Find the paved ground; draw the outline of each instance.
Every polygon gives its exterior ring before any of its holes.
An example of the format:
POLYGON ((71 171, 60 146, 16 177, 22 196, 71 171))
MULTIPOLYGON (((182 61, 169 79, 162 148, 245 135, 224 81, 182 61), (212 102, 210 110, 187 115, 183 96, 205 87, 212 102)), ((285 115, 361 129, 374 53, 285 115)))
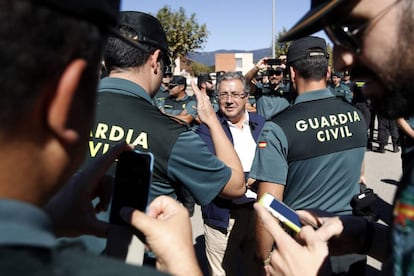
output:
MULTIPOLYGON (((383 199, 382 206, 385 209, 391 206, 396 187, 401 176, 401 162, 400 153, 395 153, 391 152, 393 146, 387 145, 385 154, 369 151, 366 152, 366 178, 369 187, 373 188, 375 192, 383 199)), ((194 244, 197 252, 200 264, 207 276, 204 252, 204 244, 202 223, 199 206, 197 206, 194 215, 192 219, 194 244)), ((376 275, 382 264, 371 258, 367 261, 369 265, 368 270, 368 275, 376 275)), ((378 145, 374 143, 374 147, 378 145)))

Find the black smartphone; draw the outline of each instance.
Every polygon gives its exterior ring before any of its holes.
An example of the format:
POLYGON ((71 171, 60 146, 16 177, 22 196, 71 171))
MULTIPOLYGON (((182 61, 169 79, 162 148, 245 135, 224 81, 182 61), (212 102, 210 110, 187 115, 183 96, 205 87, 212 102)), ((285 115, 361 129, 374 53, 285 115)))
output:
POLYGON ((282 63, 280 59, 269 59, 266 61, 267 65, 281 65, 282 63))
POLYGON ((117 162, 110 215, 110 223, 121 225, 129 225, 120 216, 120 209, 123 207, 131 207, 145 212, 148 202, 148 198, 152 175, 154 158, 152 153, 148 152, 142 152, 135 150, 122 153, 119 157, 117 162))

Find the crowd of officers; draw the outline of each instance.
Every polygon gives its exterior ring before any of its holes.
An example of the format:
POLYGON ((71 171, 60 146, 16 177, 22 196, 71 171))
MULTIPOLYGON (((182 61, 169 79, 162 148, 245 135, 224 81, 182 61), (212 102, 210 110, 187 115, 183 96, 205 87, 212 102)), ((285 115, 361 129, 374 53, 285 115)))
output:
MULTIPOLYGON (((245 103, 245 112, 258 114, 266 120, 270 120, 293 105, 297 96, 296 92, 292 89, 285 60, 279 59, 272 59, 265 57, 258 61, 256 65, 245 74, 246 84, 249 90, 248 99, 245 103)), ((366 149, 384 153, 390 134, 392 139, 392 147, 391 152, 399 152, 399 135, 396 121, 386 119, 376 114, 369 100, 364 97, 361 92, 364 82, 353 80, 349 71, 341 72, 333 72, 329 67, 326 83, 329 92, 338 98, 357 108, 365 119, 367 142, 366 149), (372 145, 374 141, 378 143, 378 147, 374 149, 372 145), (376 125, 378 133, 374 136, 376 125)), ((217 210, 222 210, 223 204, 216 200, 210 204, 202 207, 206 245, 206 252, 212 276, 231 271, 234 273, 235 268, 231 267, 231 263, 237 263, 227 255, 235 255, 234 251, 225 248, 234 248, 241 245, 232 243, 230 238, 231 228, 226 224, 224 228, 219 227, 221 223, 217 223, 217 210), (224 245, 224 249, 219 249, 215 244, 218 242, 224 245), (228 236, 223 240, 218 239, 219 235, 228 236), (232 254, 225 254, 227 250, 232 254)), ((197 102, 195 96, 190 96, 191 92, 187 93, 187 79, 182 76, 174 75, 169 70, 164 73, 160 90, 153 99, 154 104, 163 112, 186 123, 196 132, 200 125, 197 115, 197 102)), ((208 73, 197 75, 197 87, 208 95, 215 111, 221 114, 219 100, 215 87, 216 81, 225 72, 216 72, 216 80, 208 73)), ((195 201, 186 189, 181 189, 178 198, 189 211, 193 216, 195 201)), ((236 218, 234 210, 243 210, 239 208, 230 207, 230 218, 236 218)), ((353 256, 352 262, 364 262, 364 258, 353 256)), ((254 210, 249 206, 243 216, 248 218, 249 210, 254 210)), ((244 261, 246 266, 255 269, 253 265, 248 265, 249 257, 244 261)), ((339 266, 344 265, 343 261, 337 261, 339 266)), ((243 233, 239 227, 237 231, 243 233)), ((241 221, 239 217, 236 221, 241 221)), ((244 241, 239 242, 249 244, 244 241)))
MULTIPOLYGON (((392 145, 389 151, 396 153, 400 150, 401 140, 405 140, 406 133, 405 128, 410 121, 409 119, 390 120, 376 114, 371 102, 362 93, 363 81, 353 80, 350 71, 340 72, 331 71, 327 79, 328 88, 336 96, 342 98, 356 107, 363 113, 366 124, 368 141, 366 149, 381 153, 385 153, 390 136, 392 145), (372 144, 377 143, 377 148, 372 144)), ((270 60, 274 65, 267 65, 267 69, 259 70, 254 66, 246 75, 246 79, 250 82, 250 91, 245 109, 250 112, 256 112, 268 119, 285 109, 293 103, 295 98, 295 93, 290 89, 289 78, 284 59, 270 59, 266 57, 260 61, 270 60)), ((196 100, 188 88, 188 80, 184 76, 174 75, 169 68, 163 78, 160 90, 154 98, 154 104, 165 113, 181 119, 189 124, 195 130, 199 123, 197 117, 196 100)), ((203 73, 197 76, 197 84, 200 89, 208 94, 214 109, 218 112, 217 96, 214 89, 215 82, 210 73, 203 73)), ((215 79, 225 72, 219 71, 215 73, 215 79)))
MULTIPOLYGON (((285 275, 365 275, 366 255, 372 256, 385 264, 382 268, 385 275, 412 275, 414 270, 413 253, 414 230, 413 163, 413 117, 411 107, 414 103, 410 75, 395 74, 392 65, 396 59, 403 72, 408 72, 411 64, 405 57, 413 55, 408 46, 400 49, 392 60, 378 54, 383 50, 390 52, 395 48, 392 38, 380 49, 368 41, 381 39, 390 26, 412 26, 412 16, 399 17, 411 1, 382 1, 374 4, 370 1, 311 1, 311 11, 294 27, 280 38, 281 42, 290 41, 285 67, 282 60, 263 58, 245 75, 239 72, 221 72, 215 84, 209 75, 198 75, 198 84, 190 83, 196 99, 186 93, 187 79, 182 76, 167 76, 171 60, 167 37, 159 20, 150 14, 128 11, 119 12, 120 0, 59 1, 10 0, 0 2, 0 41, 10 47, 0 47, 4 73, 0 83, 3 92, 0 131, 4 158, 0 159, 0 217, 1 223, 0 270, 2 275, 153 275, 203 275, 195 255, 188 212, 176 199, 190 207, 192 196, 202 207, 204 224, 211 223, 204 235, 211 275, 217 275, 285 275), (397 120, 399 126, 412 140, 402 138, 403 172, 394 203, 392 227, 373 222, 362 215, 354 214, 353 200, 360 202, 366 195, 360 184, 368 133, 372 134, 355 102, 357 89, 348 89, 340 80, 346 76, 331 74, 327 45, 324 39, 307 35, 323 27, 340 51, 333 50, 335 60, 343 59, 342 70, 352 69, 351 73, 364 72, 360 61, 373 65, 375 77, 388 76, 380 86, 364 85, 364 91, 370 94, 379 112, 397 120), (155 157, 149 163, 145 157, 145 172, 152 177, 143 183, 127 177, 129 190, 122 196, 144 195, 148 202, 122 202, 123 208, 119 211, 110 206, 111 193, 116 198, 124 179, 121 167, 123 156, 140 155, 155 157), (298 212, 289 212, 295 226, 288 222, 283 224, 298 233, 294 237, 270 214, 259 200, 266 192, 298 212), (349 22, 356 21, 360 26, 350 25, 353 30, 328 18, 341 13, 344 6, 349 12, 349 22), (93 252, 87 252, 83 245, 60 237, 92 238, 101 239, 84 244, 93 252), (107 76, 98 81, 99 62, 103 56, 107 76), (375 23, 369 34, 361 32, 369 23, 375 23), (249 261, 239 260, 237 253, 245 253, 249 261), (133 265, 90 253, 115 257, 133 265), (157 271, 143 265, 155 261, 157 271), (290 83, 284 82, 287 69, 290 83)), ((413 39, 409 29, 399 28, 400 39, 405 46, 413 39)), ((128 163, 133 171, 144 166, 128 163)), ((392 121, 387 121, 382 124, 390 130, 392 121)), ((273 200, 271 205, 284 206, 273 200)), ((379 153, 385 149, 380 142, 379 153)))
MULTIPOLYGON (((351 215, 350 196, 359 194, 365 148, 372 148, 375 121, 370 103, 360 94, 363 83, 352 80, 349 72, 333 72, 328 65, 329 57, 324 39, 314 37, 307 37, 292 44, 285 60, 263 57, 244 75, 240 72, 217 72, 214 80, 210 73, 198 74, 196 83, 190 83, 195 96, 189 93, 190 82, 186 77, 173 74, 169 63, 162 51, 157 52, 156 78, 150 79, 143 74, 131 77, 125 69, 145 66, 134 64, 127 54, 134 53, 138 58, 142 53, 117 43, 116 39, 109 39, 105 54, 105 64, 108 68, 109 77, 102 78, 98 90, 98 105, 95 127, 91 130, 90 153, 95 153, 124 136, 128 143, 136 144, 138 149, 152 152, 155 157, 154 172, 148 201, 160 195, 169 195, 180 200, 192 216, 196 202, 202 206, 206 252, 211 275, 234 275, 238 269, 237 253, 246 254, 243 263, 246 271, 257 271, 269 259, 272 243, 260 223, 254 223, 253 199, 246 192, 256 189, 258 196, 266 192, 283 201, 294 209, 320 209, 337 214, 351 215), (208 114, 215 110, 217 117, 203 114, 203 107, 207 103, 208 114), (246 235, 238 235, 237 241, 234 233, 241 234, 240 228, 246 229, 246 235), (346 168, 344 175, 336 174, 340 167, 346 168), (257 246, 248 246, 248 241, 256 242, 257 246), (126 58, 123 63, 117 61, 119 57, 126 58), (257 185, 248 184, 251 178, 257 185), (239 179, 244 173, 244 183, 239 179), (252 247, 257 249, 252 255, 252 247)), ((334 273, 353 273, 351 267, 357 267, 361 271, 365 270, 366 254, 345 254, 330 259, 334 273)), ((391 126, 395 122, 378 117, 377 151, 384 153, 390 131, 394 152, 399 151, 397 138, 391 126)), ((123 12, 121 19, 132 28, 130 33, 147 31, 142 25, 136 24, 134 18, 150 20, 155 24, 160 24, 154 17, 138 12, 123 12)), ((164 33, 160 32, 155 38, 161 50, 168 48, 164 33)), ((151 252, 145 252, 144 264, 152 263, 151 252)), ((93 248, 103 247, 102 240, 87 244, 93 248)), ((153 70, 154 64, 145 69, 153 70)), ((155 36, 152 31, 146 36, 155 36)))

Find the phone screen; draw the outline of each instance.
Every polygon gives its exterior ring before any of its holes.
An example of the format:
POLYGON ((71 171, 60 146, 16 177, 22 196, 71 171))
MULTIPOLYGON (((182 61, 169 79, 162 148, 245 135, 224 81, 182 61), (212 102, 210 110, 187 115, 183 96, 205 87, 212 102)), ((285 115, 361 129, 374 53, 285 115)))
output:
POLYGON ((283 217, 287 219, 282 221, 282 222, 286 224, 287 222, 291 222, 292 223, 296 226, 300 228, 302 225, 298 216, 295 211, 290 208, 283 203, 277 200, 273 200, 270 205, 270 207, 278 212, 283 217))
POLYGON ((120 217, 119 212, 122 207, 131 207, 145 212, 147 206, 149 190, 152 178, 153 162, 153 157, 152 153, 135 151, 123 152, 118 159, 116 167, 116 170, 110 216, 110 222, 114 224, 125 225, 129 225, 120 217))
POLYGON ((261 198, 259 202, 285 225, 295 232, 299 232, 302 226, 302 224, 299 217, 295 211, 286 205, 282 202, 276 199, 271 195, 265 192, 261 198))

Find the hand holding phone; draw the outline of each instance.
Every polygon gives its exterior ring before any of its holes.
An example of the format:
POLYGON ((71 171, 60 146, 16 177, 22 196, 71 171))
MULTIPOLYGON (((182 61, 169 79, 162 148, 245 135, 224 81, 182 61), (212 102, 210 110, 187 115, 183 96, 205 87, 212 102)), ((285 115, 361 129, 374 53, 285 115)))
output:
POLYGON ((282 64, 281 60, 279 59, 269 59, 266 61, 267 65, 271 66, 275 65, 278 66, 282 64))
POLYGON ((264 193, 258 202, 263 206, 274 216, 284 225, 289 229, 292 230, 296 233, 298 233, 303 225, 302 222, 313 227, 315 229, 319 228, 315 224, 303 217, 299 217, 295 210, 292 209, 282 202, 278 200, 268 193, 264 193))
POLYGON ((264 193, 258 202, 263 206, 282 223, 290 229, 297 233, 301 230, 302 224, 299 217, 295 211, 286 205, 282 202, 276 199, 268 193, 264 193))
POLYGON ((151 152, 141 152, 137 150, 122 153, 117 162, 115 180, 110 215, 110 222, 114 224, 123 225, 129 225, 120 216, 120 209, 123 207, 131 207, 139 210, 145 212, 147 206, 149 190, 151 184, 154 158, 151 152))

